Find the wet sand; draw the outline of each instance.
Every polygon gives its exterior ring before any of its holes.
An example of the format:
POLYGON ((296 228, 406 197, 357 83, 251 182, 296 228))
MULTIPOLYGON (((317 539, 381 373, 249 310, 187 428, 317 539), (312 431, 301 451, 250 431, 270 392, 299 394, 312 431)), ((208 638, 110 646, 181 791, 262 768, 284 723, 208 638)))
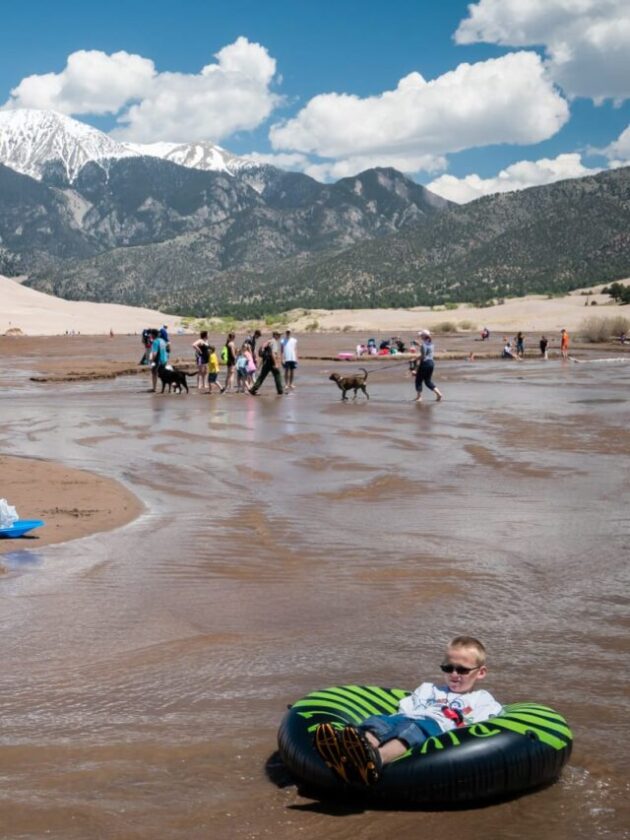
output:
MULTIPOLYGON (((93 533, 110 530, 130 522, 141 512, 142 506, 138 498, 117 481, 45 460, 18 458, 0 454, 0 493, 14 506, 22 519, 43 519, 46 524, 26 535, 18 541, 11 539, 0 539, 0 555, 27 548, 36 550, 44 546, 82 537, 93 533)), ((0 571, 4 567, 0 559, 0 571)))
MULTIPOLYGON (((123 482, 146 506, 143 514, 125 527, 55 546, 20 551, 22 562, 0 580, 2 645, 0 652, 2 793, 0 823, 7 838, 104 838, 382 838, 410 832, 464 838, 616 838, 628 836, 627 776, 630 763, 622 735, 630 709, 625 668, 628 654, 628 452, 629 364, 486 363, 439 362, 435 376, 447 400, 416 406, 404 366, 370 371, 370 401, 343 404, 328 376, 332 363, 313 361, 299 366, 296 393, 277 399, 269 381, 258 398, 148 395, 142 376, 40 386, 28 378, 57 358, 66 366, 73 352, 51 343, 46 357, 18 353, 1 369, 0 450, 31 458, 49 458, 123 482), (502 701, 534 700, 551 704, 567 716, 577 738, 573 756, 558 785, 508 803, 453 813, 366 811, 306 799, 294 786, 277 786, 264 770, 274 753, 276 728, 287 704, 314 688, 349 681, 415 687, 423 678, 435 678, 444 642, 461 631, 480 636, 490 649, 491 673, 485 685, 502 701)), ((130 359, 133 347, 112 342, 112 360, 130 359)), ((76 342, 76 358, 90 354, 76 342)))

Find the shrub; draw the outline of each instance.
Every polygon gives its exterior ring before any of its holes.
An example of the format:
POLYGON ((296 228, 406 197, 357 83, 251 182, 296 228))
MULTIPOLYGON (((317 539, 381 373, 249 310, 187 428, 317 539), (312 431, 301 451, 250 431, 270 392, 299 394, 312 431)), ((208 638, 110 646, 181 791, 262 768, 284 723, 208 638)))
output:
POLYGON ((433 330, 437 333, 448 333, 457 332, 457 326, 454 322, 450 321, 444 321, 438 323, 434 325, 433 330))
POLYGON ((620 315, 609 317, 607 320, 611 321, 611 336, 617 337, 622 334, 627 334, 630 330, 630 319, 620 315))
POLYGON ((458 328, 465 331, 476 330, 476 324, 469 320, 463 320, 458 322, 458 328))
POLYGON ((603 294, 609 294, 617 303, 626 304, 630 303, 630 284, 629 287, 618 282, 614 282, 609 287, 605 287, 602 291, 603 294))
POLYGON ((620 316, 602 318, 593 316, 583 320, 579 328, 579 332, 583 339, 592 343, 599 343, 608 341, 612 337, 616 337, 623 333, 627 333, 630 328, 630 319, 620 316))
POLYGON ((353 329, 354 329, 352 325, 344 325, 341 331, 345 333, 353 331, 353 329))
POLYGON ((449 311, 453 311, 458 309, 459 308, 459 304, 454 302, 445 302, 444 306, 445 310, 449 311))
POLYGON ((304 329, 305 329, 306 332, 313 332, 318 330, 320 326, 319 321, 315 320, 306 325, 304 329))

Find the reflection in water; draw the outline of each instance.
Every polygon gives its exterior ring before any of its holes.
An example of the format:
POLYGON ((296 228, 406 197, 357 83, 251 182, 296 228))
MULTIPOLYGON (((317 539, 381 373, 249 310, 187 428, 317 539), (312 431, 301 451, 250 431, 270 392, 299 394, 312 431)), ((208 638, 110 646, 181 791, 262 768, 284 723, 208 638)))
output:
POLYGON ((628 651, 628 569, 626 373, 546 366, 527 370, 526 380, 500 365, 440 366, 447 402, 415 406, 408 381, 377 381, 369 404, 343 404, 302 365, 298 392, 288 397, 151 396, 125 380, 15 393, 10 421, 0 431, 24 455, 50 457, 120 478, 141 496, 149 511, 127 528, 38 552, 16 551, 2 557, 10 571, 1 580, 3 645, 1 649, 3 774, 12 781, 0 805, 0 822, 8 836, 78 838, 382 837, 422 828, 436 837, 622 837, 626 824, 624 779, 629 759, 619 733, 629 713, 624 662, 628 651), (562 710, 576 730, 575 755, 560 784, 523 799, 480 810, 451 813, 340 813, 326 806, 312 810, 293 787, 278 789, 266 779, 263 767, 275 748, 275 730, 287 703, 315 687, 349 681, 415 686, 423 678, 433 678, 443 642, 459 631, 482 636, 491 650, 490 688, 500 699, 546 701, 562 710))
MULTIPOLYGON (((42 562, 41 556, 36 552, 21 548, 14 551, 7 552, 1 555, 1 563, 8 568, 15 569, 36 566, 42 562)), ((21 538, 20 543, 23 543, 25 538, 21 538)))

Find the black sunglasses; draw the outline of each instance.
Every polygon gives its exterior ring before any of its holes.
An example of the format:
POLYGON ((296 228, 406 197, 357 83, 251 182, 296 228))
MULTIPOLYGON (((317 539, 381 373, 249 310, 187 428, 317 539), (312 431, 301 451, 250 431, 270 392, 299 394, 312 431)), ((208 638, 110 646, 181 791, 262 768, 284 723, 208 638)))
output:
POLYGON ((445 664, 441 664, 440 667, 441 671, 448 674, 452 674, 454 672, 460 675, 467 675, 474 671, 478 669, 483 666, 477 666, 473 668, 469 668, 464 666, 447 663, 445 664))

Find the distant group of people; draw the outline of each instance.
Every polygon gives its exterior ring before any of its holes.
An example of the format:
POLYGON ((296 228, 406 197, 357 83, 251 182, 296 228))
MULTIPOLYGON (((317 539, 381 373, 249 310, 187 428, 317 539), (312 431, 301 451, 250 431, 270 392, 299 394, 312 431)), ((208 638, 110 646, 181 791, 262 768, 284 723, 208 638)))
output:
MULTIPOLYGON (((384 339, 377 343, 375 338, 369 338, 366 343, 361 342, 357 344, 355 352, 357 358, 367 355, 370 356, 381 356, 394 355, 398 353, 410 352, 401 338, 394 336, 389 339, 384 339)), ((412 342, 412 344, 417 346, 417 342, 412 342)), ((414 348, 411 352, 416 352, 414 348)))
MULTIPOLYGON (((523 333, 519 331, 513 341, 507 336, 503 337, 504 346, 501 354, 502 358, 513 359, 522 361, 525 351, 525 342, 523 333)), ((565 360, 569 358, 569 333, 564 327, 561 331, 560 346, 561 357, 565 360)), ((539 345, 540 355, 543 360, 548 360, 548 348, 549 342, 545 334, 540 336, 539 345)))
MULTIPOLYGON (((271 373, 278 396, 295 389, 295 374, 298 363, 297 340, 288 328, 284 334, 275 329, 268 340, 263 341, 261 331, 257 329, 237 346, 235 333, 230 332, 219 352, 209 341, 208 331, 202 330, 192 345, 195 355, 198 391, 211 394, 231 392, 257 395, 266 378, 271 373), (223 384, 220 378, 222 366, 226 369, 223 384)), ((419 340, 411 339, 408 350, 403 341, 396 337, 382 341, 378 347, 375 339, 369 339, 366 345, 358 344, 356 354, 385 355, 407 352, 416 354, 416 358, 408 364, 415 379, 416 402, 422 402, 423 387, 432 392, 438 402, 444 397, 433 381, 435 362, 435 349, 430 331, 424 328, 418 332, 419 340)), ((160 367, 169 369, 170 341, 167 325, 160 328, 145 329, 142 334, 144 352, 140 363, 151 365, 152 391, 156 390, 160 367)), ((522 361, 525 353, 525 336, 520 330, 514 338, 503 337, 502 357, 522 361)), ((564 327, 561 331, 560 350, 563 359, 569 359, 569 333, 564 327)), ((548 339, 543 333, 538 341, 541 359, 548 359, 548 339)), ((489 339, 489 331, 485 327, 481 334, 483 340, 489 339)), ((470 353, 469 360, 474 361, 474 354, 470 353)))
POLYGON ((298 364, 297 339, 292 335, 291 330, 286 330, 282 338, 280 331, 273 331, 271 339, 261 343, 262 333, 258 328, 237 347, 235 332, 230 332, 218 355, 215 346, 209 343, 207 330, 201 331, 198 338, 192 345, 195 352, 195 359, 197 370, 197 387, 199 391, 224 393, 229 392, 256 394, 270 372, 273 377, 277 393, 281 395, 294 389, 295 372, 298 364), (221 364, 225 367, 226 373, 223 385, 219 382, 221 364), (282 370, 285 378, 283 383, 282 370))

